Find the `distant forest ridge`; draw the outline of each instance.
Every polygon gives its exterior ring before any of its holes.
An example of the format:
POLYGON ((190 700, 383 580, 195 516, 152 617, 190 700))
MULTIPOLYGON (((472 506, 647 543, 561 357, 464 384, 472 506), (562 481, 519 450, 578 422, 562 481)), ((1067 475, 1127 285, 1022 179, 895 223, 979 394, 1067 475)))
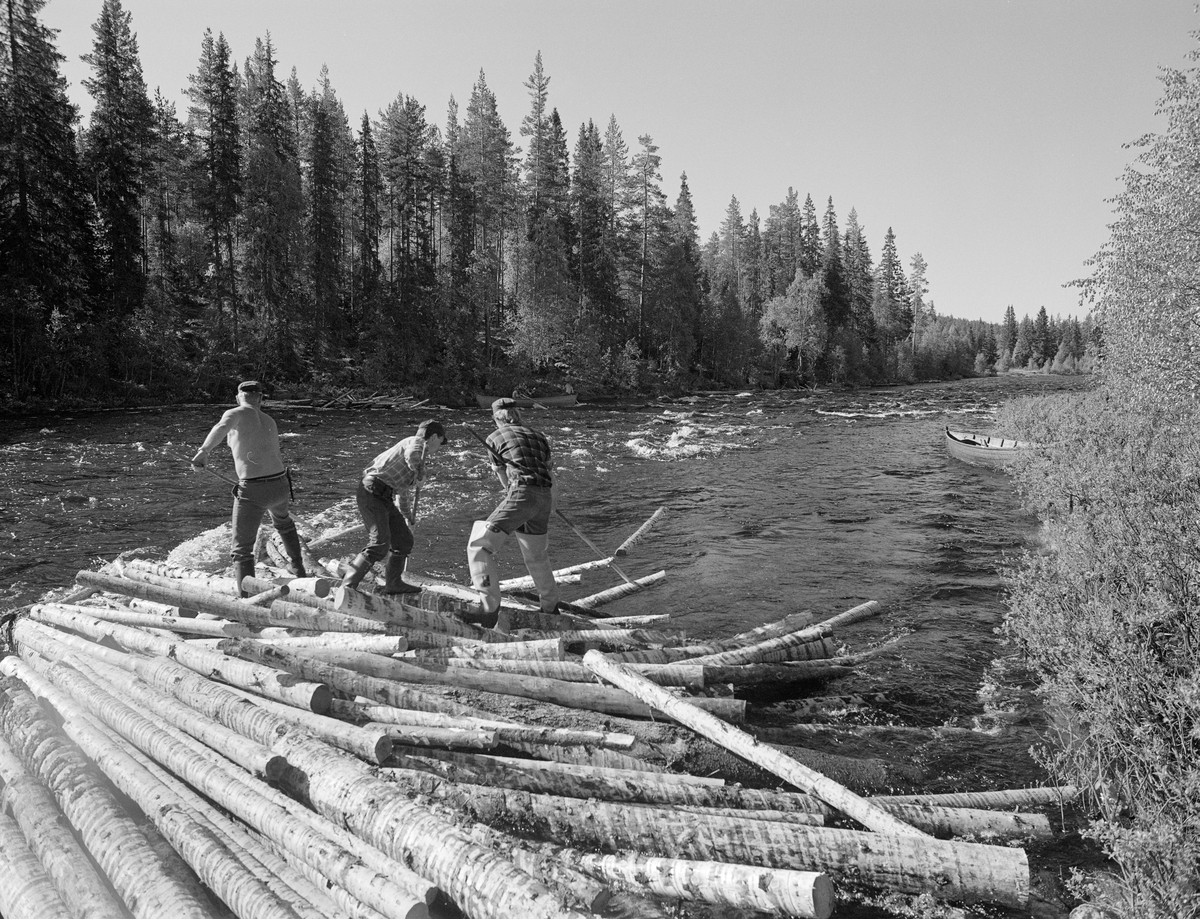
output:
POLYGON ((452 97, 443 126, 430 123, 424 104, 401 93, 373 120, 366 114, 353 126, 324 69, 313 92, 282 74, 268 35, 239 66, 223 34, 204 33, 184 112, 145 87, 132 20, 118 0, 101 0, 86 88, 95 103, 86 127, 68 98, 53 35, 38 18, 46 0, 2 0, 0 59, 0 390, 9 402, 152 399, 228 395, 230 380, 249 375, 296 387, 364 386, 446 398, 481 389, 500 393, 534 378, 587 391, 683 389, 704 385, 862 384, 949 377, 1024 367, 1070 372, 1090 368, 1099 341, 1091 319, 1008 315, 998 324, 939 316, 927 295, 926 264, 919 252, 903 267, 890 226, 876 263, 854 209, 841 228, 831 197, 822 211, 791 189, 763 221, 732 198, 719 231, 701 242, 685 173, 673 205, 662 191, 658 149, 649 133, 628 144, 615 118, 578 125, 573 145, 551 101, 540 53, 525 84, 530 106, 514 138, 481 71, 463 110, 452 97))

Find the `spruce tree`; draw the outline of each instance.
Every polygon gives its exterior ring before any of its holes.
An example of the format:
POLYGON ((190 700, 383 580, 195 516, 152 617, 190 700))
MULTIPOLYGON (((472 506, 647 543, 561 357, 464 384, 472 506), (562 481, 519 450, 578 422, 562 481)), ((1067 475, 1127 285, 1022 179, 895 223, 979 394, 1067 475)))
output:
POLYGON ((636 181, 636 226, 640 244, 638 260, 638 286, 636 340, 640 349, 645 350, 644 326, 647 307, 647 297, 652 271, 650 244, 660 222, 665 199, 660 186, 661 178, 659 171, 661 159, 650 135, 644 134, 638 137, 640 149, 633 159, 632 168, 636 181))
POLYGON ((208 293, 218 338, 222 335, 225 316, 229 316, 234 351, 239 339, 236 270, 234 255, 235 224, 239 211, 242 192, 242 147, 237 100, 239 80, 223 32, 215 40, 210 29, 205 31, 196 73, 189 77, 189 128, 197 146, 193 158, 195 199, 203 222, 208 243, 208 293))
POLYGON ((119 0, 104 0, 98 21, 91 26, 95 35, 92 52, 82 59, 92 66, 93 77, 82 82, 95 102, 88 129, 83 137, 83 162, 98 210, 100 234, 103 241, 104 297, 113 320, 129 317, 141 304, 145 278, 141 205, 152 146, 153 112, 142 76, 136 37, 131 30, 131 15, 124 11, 119 0))
POLYGON ((73 336, 93 308, 95 245, 89 222, 91 203, 86 193, 75 142, 76 109, 68 100, 53 35, 37 18, 44 0, 6 0, 0 10, 0 354, 0 383, 18 399, 37 393, 59 395, 66 386, 92 382, 79 376, 83 343, 73 336))

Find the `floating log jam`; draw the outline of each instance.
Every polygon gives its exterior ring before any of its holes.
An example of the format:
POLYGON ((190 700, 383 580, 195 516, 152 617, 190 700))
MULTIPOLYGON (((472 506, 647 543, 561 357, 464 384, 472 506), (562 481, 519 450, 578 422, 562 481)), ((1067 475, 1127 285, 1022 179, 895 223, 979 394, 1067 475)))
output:
MULTIPOLYGON (((403 601, 354 590, 332 590, 329 579, 262 576, 236 585, 228 575, 138 558, 78 575, 79 588, 60 601, 37 603, 0 634, 13 652, 0 665, 0 817, 10 809, 16 826, 0 824, 0 871, 25 859, 45 917, 87 915, 89 919, 229 919, 232 904, 239 919, 420 919, 439 895, 469 919, 575 919, 605 908, 646 919, 669 914, 707 919, 728 909, 825 918, 840 884, 1023 908, 1029 894, 1028 862, 1021 848, 958 841, 1047 838, 1052 826, 1036 808, 1053 808, 1076 793, 1072 788, 869 797, 851 790, 894 787, 905 764, 760 743, 730 724, 748 719, 744 689, 834 680, 872 658, 840 649, 841 629, 880 610, 872 601, 821 622, 805 609, 729 637, 693 639, 668 624, 669 609, 652 616, 592 618, 582 610, 638 589, 626 582, 575 601, 577 614, 549 615, 510 594, 530 587, 523 578, 505 582, 501 629, 471 623, 480 595, 471 588, 411 573, 427 589, 403 601), (110 782, 159 826, 136 825, 115 798, 99 803, 110 782), (64 773, 73 739, 103 768, 97 772, 81 757, 64 773), (850 818, 867 830, 824 826, 850 818), (75 788, 86 790, 87 809, 74 804, 75 788)), ((559 570, 563 583, 613 566, 608 558, 559 570)), ((661 508, 623 545, 627 552, 664 513, 661 508)), ((666 579, 657 571, 638 586, 666 579)))

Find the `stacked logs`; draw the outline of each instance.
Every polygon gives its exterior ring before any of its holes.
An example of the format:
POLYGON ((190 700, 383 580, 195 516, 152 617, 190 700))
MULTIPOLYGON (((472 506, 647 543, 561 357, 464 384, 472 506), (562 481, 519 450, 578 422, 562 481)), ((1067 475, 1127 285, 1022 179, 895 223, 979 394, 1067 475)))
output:
POLYGON ((880 609, 865 603, 819 624, 801 613, 721 641, 690 642, 662 617, 590 618, 608 599, 553 618, 510 596, 498 629, 483 629, 458 617, 478 600, 466 589, 425 578, 420 605, 339 589, 317 579, 244 583, 247 600, 229 578, 148 561, 128 561, 76 576, 79 590, 61 601, 39 603, 10 623, 0 673, 0 871, 17 882, 0 885, 0 915, 25 916, 419 917, 453 908, 472 918, 584 916, 620 901, 627 915, 659 915, 661 899, 681 900, 691 916, 726 907, 783 915, 825 917, 833 911, 835 882, 971 902, 1026 908, 1030 890, 1027 857, 1012 841, 1050 835, 1049 821, 1035 810, 1059 802, 1071 789, 1036 789, 970 796, 864 797, 810 764, 743 731, 746 702, 711 688, 832 678, 856 665, 856 657, 837 653, 833 632, 880 609), (681 749, 695 743, 782 780, 778 790, 741 788, 721 779, 673 771, 681 749))

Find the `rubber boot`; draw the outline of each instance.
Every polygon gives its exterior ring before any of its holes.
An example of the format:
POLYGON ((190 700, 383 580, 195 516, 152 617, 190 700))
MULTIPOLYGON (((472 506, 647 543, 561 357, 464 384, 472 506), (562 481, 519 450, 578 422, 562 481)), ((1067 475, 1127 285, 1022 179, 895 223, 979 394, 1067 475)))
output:
POLYGON ((485 616, 494 616, 500 608, 501 596, 495 554, 504 543, 507 537, 502 531, 494 530, 483 521, 474 521, 467 548, 467 557, 473 587, 484 594, 481 605, 481 613, 485 616))
POLYGON ((290 528, 279 529, 279 535, 290 561, 289 570, 294 577, 302 578, 307 576, 302 554, 300 538, 293 523, 290 528))
POLYGON ((250 596, 249 591, 242 587, 243 578, 255 576, 255 562, 252 560, 236 560, 234 563, 234 576, 237 583, 240 597, 243 598, 250 596))
POLYGON ((548 534, 533 535, 517 532, 515 535, 521 550, 525 565, 537 588, 541 608, 544 613, 551 614, 557 611, 560 597, 552 566, 548 556, 548 534))
POLYGON ((384 574, 384 586, 376 592, 382 595, 395 595, 419 593, 421 588, 404 581, 402 577, 407 557, 391 551, 386 560, 384 574))
POLYGON ((373 566, 372 560, 364 553, 360 553, 350 564, 338 586, 342 587, 357 588, 373 566))

